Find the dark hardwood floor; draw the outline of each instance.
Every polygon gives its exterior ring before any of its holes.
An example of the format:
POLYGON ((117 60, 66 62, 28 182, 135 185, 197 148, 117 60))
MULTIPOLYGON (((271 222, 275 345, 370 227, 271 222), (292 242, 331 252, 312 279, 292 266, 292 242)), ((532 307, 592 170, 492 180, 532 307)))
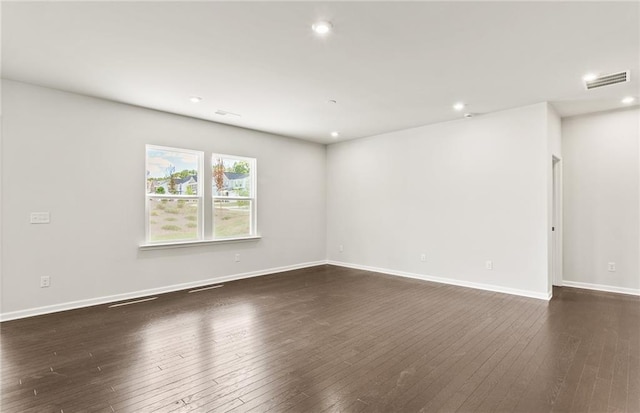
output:
POLYGON ((159 296, 156 300, 111 309, 106 305, 1 323, 1 412, 321 412, 572 412, 640 412, 640 298, 566 288, 556 289, 550 302, 401 278, 332 266, 318 267, 227 283, 224 287, 192 293, 184 291, 159 296))

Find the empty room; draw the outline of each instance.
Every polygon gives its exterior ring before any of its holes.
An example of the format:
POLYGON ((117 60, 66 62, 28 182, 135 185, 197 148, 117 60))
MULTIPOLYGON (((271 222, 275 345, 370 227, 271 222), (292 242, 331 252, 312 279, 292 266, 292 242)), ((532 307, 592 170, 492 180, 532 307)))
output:
POLYGON ((0 266, 0 412, 7 413, 140 412, 624 412, 640 413, 640 2, 425 2, 1 1, 0 266))

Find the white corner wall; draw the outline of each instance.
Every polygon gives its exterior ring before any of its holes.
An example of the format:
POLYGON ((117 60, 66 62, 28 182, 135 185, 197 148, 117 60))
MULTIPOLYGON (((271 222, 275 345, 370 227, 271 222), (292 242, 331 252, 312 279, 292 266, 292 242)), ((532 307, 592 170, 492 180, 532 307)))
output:
POLYGON ((91 304, 221 280, 311 265, 326 262, 325 146, 277 136, 10 81, 2 81, 2 88, 2 264, 2 319, 8 319, 91 304), (138 245, 144 242, 144 169, 145 147, 148 143, 255 157, 258 161, 258 209, 259 231, 263 238, 259 241, 140 252, 138 245), (52 216, 50 225, 29 225, 29 213, 48 210, 52 216), (51 275, 51 288, 38 288, 41 275, 51 275), (241 262, 235 263, 232 256, 241 252, 241 262))
POLYGON ((547 299, 550 291, 548 267, 550 154, 558 140, 549 138, 551 112, 545 103, 467 119, 438 124, 330 145, 327 150, 327 250, 329 262, 377 271, 547 299), (494 262, 492 271, 484 267, 487 260, 494 262), (426 261, 419 259, 424 252, 426 261))
POLYGON ((630 109, 566 118, 562 122, 562 136, 564 168, 564 285, 634 294, 640 293, 640 109, 636 107, 630 109), (615 262, 616 272, 608 271, 608 262, 615 262))

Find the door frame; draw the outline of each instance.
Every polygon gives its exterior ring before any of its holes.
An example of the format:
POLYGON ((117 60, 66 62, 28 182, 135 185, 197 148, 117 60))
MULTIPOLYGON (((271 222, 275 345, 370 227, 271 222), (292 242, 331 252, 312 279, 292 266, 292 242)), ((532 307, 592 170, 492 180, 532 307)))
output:
POLYGON ((563 286, 563 227, 562 223, 563 219, 562 178, 562 160, 559 156, 552 155, 552 217, 551 240, 552 244, 551 253, 551 281, 553 286, 563 286))

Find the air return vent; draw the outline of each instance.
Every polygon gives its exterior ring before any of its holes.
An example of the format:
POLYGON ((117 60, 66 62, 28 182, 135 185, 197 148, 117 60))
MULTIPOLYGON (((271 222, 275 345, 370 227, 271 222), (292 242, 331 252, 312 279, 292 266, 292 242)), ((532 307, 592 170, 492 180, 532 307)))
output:
POLYGON ((601 76, 600 76, 593 80, 585 81, 586 89, 588 90, 611 85, 630 81, 629 71, 620 72, 601 76))
POLYGON ((218 109, 215 113, 216 115, 225 116, 229 115, 230 116, 241 117, 241 115, 236 113, 230 112, 225 110, 218 109))

